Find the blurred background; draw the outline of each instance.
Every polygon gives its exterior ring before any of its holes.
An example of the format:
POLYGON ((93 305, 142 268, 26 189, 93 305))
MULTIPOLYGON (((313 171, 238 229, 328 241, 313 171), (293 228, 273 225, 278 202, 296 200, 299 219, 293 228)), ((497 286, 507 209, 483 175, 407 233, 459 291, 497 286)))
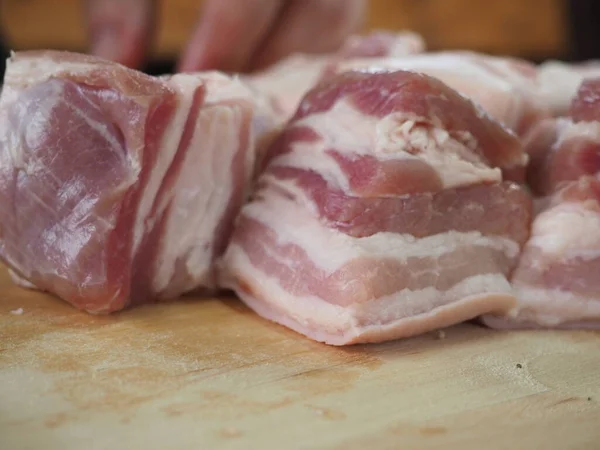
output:
MULTIPOLYGON (((497 54, 520 56, 537 62, 552 58, 579 60, 598 57, 600 42, 600 0, 371 0, 366 30, 378 28, 393 29, 411 29, 423 34, 431 50, 461 48, 497 54)), ((87 42, 83 20, 82 0, 0 0, 0 21, 2 28, 4 49, 16 50, 46 48, 86 52, 87 42)), ((160 30, 147 71, 151 73, 172 72, 174 62, 190 33, 202 4, 201 0, 162 0, 161 5, 160 30)))

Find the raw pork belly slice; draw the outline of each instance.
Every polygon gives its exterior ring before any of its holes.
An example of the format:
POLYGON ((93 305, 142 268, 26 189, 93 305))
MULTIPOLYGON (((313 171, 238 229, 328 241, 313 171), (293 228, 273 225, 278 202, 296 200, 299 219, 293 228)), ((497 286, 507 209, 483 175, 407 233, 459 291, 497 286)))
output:
POLYGON ((543 98, 539 93, 536 67, 524 61, 512 58, 503 58, 468 52, 438 52, 413 55, 403 57, 371 59, 357 58, 340 62, 335 69, 336 73, 342 73, 348 71, 361 71, 373 73, 385 71, 408 70, 422 73, 435 77, 482 107, 486 112, 519 135, 524 136, 540 121, 551 116, 543 98))
POLYGON ((530 140, 532 162, 528 176, 533 192, 542 198, 540 210, 533 223, 531 237, 525 247, 511 280, 518 300, 516 307, 503 317, 487 316, 482 319, 489 326, 501 328, 553 327, 558 328, 600 328, 600 204, 600 79, 591 79, 583 82, 571 106, 569 118, 562 118, 542 124, 530 140))
POLYGON ((254 163, 256 133, 265 132, 268 119, 257 121, 254 94, 238 81, 216 73, 155 78, 97 58, 75 54, 49 51, 16 53, 9 59, 0 105, 0 256, 20 283, 53 293, 79 308, 94 313, 109 313, 133 304, 174 297, 198 287, 214 287, 213 260, 223 251, 234 219, 247 196, 254 163))
POLYGON ((325 55, 295 54, 290 56, 262 72, 245 77, 245 81, 252 87, 271 96, 284 117, 289 118, 294 114, 303 96, 325 76, 333 73, 333 69, 339 62, 352 58, 370 58, 391 57, 419 53, 425 50, 425 44, 421 36, 408 31, 396 32, 374 31, 365 35, 351 36, 337 53, 325 55))
POLYGON ((377 74, 351 72, 334 77, 307 93, 296 114, 270 151, 268 167, 259 179, 253 198, 241 211, 231 242, 220 264, 222 285, 233 289, 256 313, 319 341, 337 345, 379 341, 410 336, 473 318, 486 312, 505 312, 515 304, 506 275, 514 268, 521 247, 528 238, 531 215, 531 197, 517 184, 503 180, 503 172, 512 173, 528 161, 516 136, 484 115, 469 101, 433 77, 410 72, 400 71, 377 74))

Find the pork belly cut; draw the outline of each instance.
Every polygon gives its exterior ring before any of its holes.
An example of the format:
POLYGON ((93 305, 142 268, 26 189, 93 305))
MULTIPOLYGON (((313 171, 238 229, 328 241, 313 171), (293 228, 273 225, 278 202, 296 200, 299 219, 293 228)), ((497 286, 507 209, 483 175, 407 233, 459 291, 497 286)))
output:
POLYGON ((290 118, 294 113, 304 95, 324 77, 333 74, 333 69, 339 62, 353 58, 375 58, 401 56, 423 52, 425 48, 424 39, 419 35, 409 31, 392 32, 376 30, 364 35, 355 35, 348 38, 344 45, 335 53, 323 55, 318 55, 297 53, 286 58, 261 72, 245 77, 245 81, 253 88, 268 95, 272 98, 284 118, 290 118))
POLYGON ((533 193, 539 197, 546 197, 551 195, 566 183, 578 180, 581 176, 597 174, 600 168, 600 122, 575 122, 567 117, 547 120, 539 124, 527 138, 524 143, 530 158, 530 163, 527 170, 527 181, 533 193))
POLYGON ((599 174, 600 170, 600 78, 586 79, 581 83, 576 96, 572 99, 568 116, 544 120, 536 126, 524 141, 524 147, 529 156, 529 165, 527 171, 527 181, 533 193, 539 197, 548 197, 557 191, 567 183, 576 181, 583 176, 599 174))
POLYGON ((600 328, 600 223, 600 181, 595 177, 585 176, 565 186, 554 195, 550 204, 534 220, 530 239, 526 245, 518 265, 512 277, 512 283, 519 302, 506 316, 489 315, 483 318, 484 322, 493 328, 600 328))
POLYGON ((600 121, 600 72, 597 77, 584 79, 580 85, 577 94, 574 98, 569 110, 569 116, 576 122, 596 122, 600 121))
POLYGON ((410 55, 402 57, 367 58, 354 58, 339 62, 335 68, 336 74, 352 70, 375 73, 385 71, 408 70, 426 74, 437 78, 479 105, 491 116, 519 135, 524 136, 540 121, 551 116, 543 97, 539 93, 536 66, 522 60, 489 56, 472 52, 460 51, 445 51, 410 55))
POLYGON ((0 256, 20 282, 49 292, 86 311, 105 314, 135 304, 174 297, 198 287, 214 287, 213 261, 223 250, 232 226, 232 222, 247 195, 255 160, 255 146, 268 120, 254 120, 259 111, 252 92, 237 80, 215 73, 154 78, 101 59, 75 54, 49 51, 16 53, 9 59, 0 104, 0 256))
POLYGON ((242 209, 231 241, 220 264, 222 285, 232 289, 258 314, 316 340, 335 345, 383 341, 413 335, 473 318, 483 313, 508 311, 515 303, 507 276, 515 265, 522 246, 528 237, 531 218, 531 199, 520 185, 506 180, 502 174, 519 172, 527 162, 518 138, 482 113, 469 101, 435 78, 407 71, 372 74, 353 72, 342 74, 320 84, 306 95, 295 115, 269 152, 268 162, 250 202, 242 209))
POLYGON ((569 63, 561 61, 552 60, 541 64, 538 68, 538 76, 541 92, 554 117, 562 117, 568 115, 571 104, 581 84, 585 79, 600 77, 600 61, 588 61, 577 63, 569 63))
POLYGON ((528 172, 528 177, 533 193, 538 196, 537 215, 534 219, 531 234, 511 280, 518 298, 517 306, 505 317, 486 316, 483 321, 492 327, 554 327, 559 328, 600 327, 600 278, 596 275, 600 267, 600 121, 600 82, 591 79, 583 82, 570 108, 571 115, 541 124, 527 143, 532 162, 528 172))

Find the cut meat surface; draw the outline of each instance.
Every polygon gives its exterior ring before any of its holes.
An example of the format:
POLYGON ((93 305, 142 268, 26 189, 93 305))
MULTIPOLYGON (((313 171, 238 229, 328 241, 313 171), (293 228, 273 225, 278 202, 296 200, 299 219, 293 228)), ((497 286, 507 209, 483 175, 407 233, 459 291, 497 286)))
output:
POLYGON ((109 313, 133 304, 174 297, 198 287, 214 287, 213 262, 225 245, 235 216, 246 198, 255 163, 255 145, 266 132, 269 118, 257 119, 263 110, 258 107, 253 93, 238 81, 217 73, 154 78, 107 61, 83 55, 49 51, 16 53, 9 59, 0 106, 0 256, 20 281, 57 295, 77 307, 93 313, 109 313))
POLYGON ((469 52, 439 52, 437 53, 426 53, 401 57, 392 57, 364 59, 356 58, 340 62, 335 69, 337 73, 354 70, 374 73, 385 71, 408 70, 426 74, 437 78, 479 105, 491 116, 519 135, 524 136, 537 123, 543 119, 550 117, 550 112, 542 96, 538 94, 539 88, 535 66, 524 61, 508 58, 495 57, 469 52))
POLYGON ((222 285, 233 289, 257 313, 317 340, 336 345, 378 341, 409 336, 466 320, 487 312, 507 312, 515 303, 508 277, 529 234, 532 209, 530 197, 518 184, 505 180, 504 175, 524 168, 527 159, 517 138, 474 106, 471 102, 437 79, 413 72, 399 71, 372 74, 356 72, 340 74, 318 85, 306 95, 290 123, 272 148, 252 201, 243 208, 231 242, 220 264, 222 285))
POLYGON ((600 79, 591 79, 583 82, 570 108, 571 116, 549 121, 541 125, 530 137, 528 144, 532 162, 528 176, 533 192, 542 198, 540 210, 533 223, 531 234, 511 280, 518 300, 516 307, 505 317, 485 316, 483 321, 493 327, 521 328, 525 327, 600 328, 600 279, 597 275, 600 270, 600 121, 600 79))

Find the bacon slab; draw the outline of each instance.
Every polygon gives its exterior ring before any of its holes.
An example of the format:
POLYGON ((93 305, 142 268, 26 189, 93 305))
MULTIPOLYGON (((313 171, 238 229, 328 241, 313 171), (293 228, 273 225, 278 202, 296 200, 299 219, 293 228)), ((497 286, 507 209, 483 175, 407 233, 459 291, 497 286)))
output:
POLYGON ((0 103, 0 256, 20 284, 47 291, 91 313, 108 313, 135 304, 176 297, 198 287, 214 287, 213 261, 224 250, 233 221, 248 194, 255 163, 257 142, 267 138, 270 119, 261 117, 266 106, 258 106, 253 93, 238 80, 215 73, 154 78, 98 58, 68 53, 48 51, 16 53, 9 60, 0 103))
POLYGON ((532 160, 528 175, 532 190, 540 199, 539 213, 533 223, 531 234, 511 280, 518 300, 514 309, 502 317, 492 315, 484 317, 483 321, 490 326, 500 328, 600 328, 600 214, 600 120, 600 78, 583 81, 571 105, 570 116, 543 123, 530 137, 528 144, 532 160))
POLYGON ((220 264, 222 285, 232 289, 257 313, 321 342, 336 345, 381 341, 409 336, 470 319, 488 312, 505 312, 515 303, 507 276, 515 266, 521 249, 528 237, 532 211, 531 199, 521 186, 505 179, 505 175, 521 171, 528 160, 517 137, 482 113, 474 104, 434 77, 405 71, 374 73, 347 72, 323 82, 307 94, 286 129, 273 146, 251 202, 242 209, 230 244, 220 264))

